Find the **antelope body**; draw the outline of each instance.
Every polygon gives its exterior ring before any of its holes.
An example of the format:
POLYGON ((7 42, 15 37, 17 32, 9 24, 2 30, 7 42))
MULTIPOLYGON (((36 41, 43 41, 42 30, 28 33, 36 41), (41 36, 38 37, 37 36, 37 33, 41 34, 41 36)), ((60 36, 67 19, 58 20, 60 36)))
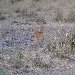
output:
POLYGON ((43 27, 40 27, 36 29, 34 33, 34 36, 36 40, 35 40, 37 44, 41 42, 40 41, 43 39, 43 35, 44 31, 43 33, 43 27))

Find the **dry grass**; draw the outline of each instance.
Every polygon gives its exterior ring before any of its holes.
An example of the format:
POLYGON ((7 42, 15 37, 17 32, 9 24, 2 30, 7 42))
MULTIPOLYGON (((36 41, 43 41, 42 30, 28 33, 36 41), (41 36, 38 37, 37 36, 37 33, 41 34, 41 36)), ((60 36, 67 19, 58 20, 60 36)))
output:
POLYGON ((10 1, 12 4, 19 1, 23 1, 21 0, 10 0, 10 1))
POLYGON ((60 22, 64 21, 63 20, 63 13, 61 9, 57 9, 56 14, 56 16, 55 21, 60 22))
POLYGON ((75 11, 71 10, 68 15, 68 18, 64 21, 71 23, 73 23, 74 22, 75 24, 75 11))
MULTIPOLYGON (((69 18, 63 18, 64 14, 63 16, 63 12, 65 12, 65 10, 60 11, 62 10, 58 10, 59 6, 62 5, 62 1, 60 0, 13 0, 7 1, 9 0, 5 1, 7 0, 2 1, 4 0, 0 1, 0 12, 3 13, 8 12, 6 13, 11 13, 12 14, 14 12, 19 13, 17 12, 23 11, 27 9, 28 10, 36 10, 37 8, 48 9, 52 14, 55 13, 51 11, 52 9, 53 11, 56 10, 57 10, 56 15, 57 15, 55 19, 53 18, 55 17, 53 17, 54 15, 52 17, 50 16, 47 16, 49 20, 49 17, 51 17, 52 18, 57 21, 57 22, 61 21, 61 22, 65 21, 63 22, 70 22, 71 23, 75 21, 75 17, 73 16, 75 16, 74 12, 75 14, 74 9, 70 12, 68 11, 69 12, 68 17, 69 18), (51 8, 51 10, 50 9, 49 8, 51 7, 53 8, 51 8)), ((73 4, 74 0, 71 1, 67 0, 67 2, 64 1, 63 3, 65 6, 66 7, 68 6, 66 5, 70 5, 67 3, 72 2, 73 4)), ((46 24, 46 22, 44 18, 42 19, 38 19, 37 22, 41 22, 45 24, 46 24)), ((71 6, 72 9, 74 6, 70 4, 71 6)), ((48 12, 47 14, 49 14, 48 12)))

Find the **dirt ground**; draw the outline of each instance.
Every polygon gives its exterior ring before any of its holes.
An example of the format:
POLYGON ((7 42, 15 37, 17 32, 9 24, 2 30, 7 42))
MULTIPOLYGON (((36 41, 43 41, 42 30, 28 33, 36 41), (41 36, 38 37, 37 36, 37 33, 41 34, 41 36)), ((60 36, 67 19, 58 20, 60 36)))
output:
POLYGON ((74 72, 75 66, 75 0, 0 0, 0 74, 3 75, 42 75, 75 75, 75 70, 74 72))

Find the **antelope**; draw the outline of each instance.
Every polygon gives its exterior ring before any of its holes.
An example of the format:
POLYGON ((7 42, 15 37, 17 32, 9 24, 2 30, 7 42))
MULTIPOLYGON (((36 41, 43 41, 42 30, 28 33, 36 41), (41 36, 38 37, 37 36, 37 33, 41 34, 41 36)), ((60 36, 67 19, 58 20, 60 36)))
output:
POLYGON ((36 29, 34 32, 34 36, 36 43, 37 44, 38 44, 42 41, 43 37, 43 32, 44 34, 43 27, 41 26, 37 28, 36 29))

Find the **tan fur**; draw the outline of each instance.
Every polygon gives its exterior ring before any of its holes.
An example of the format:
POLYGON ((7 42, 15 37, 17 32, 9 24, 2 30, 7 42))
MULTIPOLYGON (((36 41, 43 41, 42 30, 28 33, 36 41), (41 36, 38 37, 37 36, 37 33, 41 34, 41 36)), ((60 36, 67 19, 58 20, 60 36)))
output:
POLYGON ((38 43, 42 40, 43 36, 43 31, 41 27, 39 28, 37 28, 34 33, 34 36, 36 40, 36 43, 38 43))

